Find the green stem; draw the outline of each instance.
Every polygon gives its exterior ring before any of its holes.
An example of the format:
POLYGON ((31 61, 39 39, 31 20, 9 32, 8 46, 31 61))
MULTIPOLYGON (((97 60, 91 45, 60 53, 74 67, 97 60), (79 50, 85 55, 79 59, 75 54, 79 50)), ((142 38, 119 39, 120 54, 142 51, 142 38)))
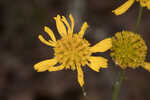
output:
POLYGON ((143 7, 142 8, 140 4, 139 9, 139 11, 137 20, 136 25, 136 33, 140 32, 139 31, 139 26, 141 19, 143 7))
POLYGON ((112 95, 112 100, 118 100, 118 97, 120 90, 122 84, 124 79, 125 79, 125 75, 124 71, 120 70, 119 76, 119 80, 115 82, 117 83, 114 84, 113 97, 112 95))
POLYGON ((87 100, 87 95, 84 87, 82 87, 83 96, 85 97, 85 100, 87 100))

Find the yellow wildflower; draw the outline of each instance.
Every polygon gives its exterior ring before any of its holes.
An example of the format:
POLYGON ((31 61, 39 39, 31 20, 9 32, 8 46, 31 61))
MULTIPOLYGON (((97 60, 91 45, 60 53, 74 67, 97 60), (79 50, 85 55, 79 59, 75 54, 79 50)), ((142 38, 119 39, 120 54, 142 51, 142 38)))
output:
POLYGON ((150 10, 150 0, 127 0, 125 3, 116 9, 112 11, 115 15, 121 15, 127 11, 133 4, 135 1, 139 2, 141 7, 148 7, 146 8, 150 10))
POLYGON ((84 85, 84 77, 83 72, 81 66, 83 66, 87 65, 93 70, 97 72, 99 72, 100 68, 107 68, 107 59, 106 59, 102 57, 96 57, 91 55, 92 53, 99 52, 104 52, 111 48, 112 45, 111 40, 110 38, 105 39, 93 46, 90 46, 90 44, 87 40, 83 38, 85 32, 88 27, 88 26, 87 22, 84 22, 81 28, 80 32, 79 32, 75 34, 73 33, 74 25, 74 19, 72 15, 70 13, 69 17, 71 21, 71 26, 68 22, 64 16, 57 15, 57 17, 54 17, 56 24, 57 29, 61 37, 61 39, 57 41, 51 29, 46 26, 45 25, 44 30, 51 38, 51 40, 45 40, 42 35, 39 35, 39 40, 43 43, 49 46, 52 46, 54 51, 54 58, 45 60, 38 63, 34 65, 34 69, 38 71, 38 72, 42 72, 47 70, 51 72, 52 71, 59 71, 65 69, 77 70, 78 76, 78 81, 81 87, 84 85))
POLYGON ((150 63, 146 62, 145 63, 145 59, 147 52, 147 47, 145 43, 145 42, 140 35, 133 32, 127 31, 123 31, 121 32, 117 32, 113 38, 112 36, 112 45, 111 52, 112 50, 111 55, 112 59, 114 60, 116 64, 120 66, 122 69, 126 69, 128 67, 135 69, 136 68, 140 66, 141 66, 148 71, 150 71, 150 63))

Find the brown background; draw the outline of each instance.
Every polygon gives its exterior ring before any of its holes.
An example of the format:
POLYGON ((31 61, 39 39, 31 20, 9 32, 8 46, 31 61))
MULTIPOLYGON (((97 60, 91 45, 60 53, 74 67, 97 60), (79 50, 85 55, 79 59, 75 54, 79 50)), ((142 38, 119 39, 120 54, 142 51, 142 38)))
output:
MULTIPOLYGON (((42 35, 46 36, 43 30, 43 26, 47 25, 54 31, 57 38, 59 38, 55 25, 55 21, 52 19, 58 14, 68 16, 71 12, 75 18, 76 25, 75 28, 75 32, 78 32, 82 23, 85 21, 87 21, 90 27, 86 33, 85 38, 93 45, 107 37, 111 37, 117 32, 122 30, 126 30, 135 31, 135 28, 138 11, 138 3, 136 3, 130 8, 128 12, 121 16, 116 16, 111 13, 112 9, 114 9, 123 3, 126 0, 0 0, 0 100, 84 100, 83 98, 81 89, 77 82, 77 73, 69 70, 65 71, 55 72, 49 72, 37 73, 33 68, 34 64, 45 59, 53 58, 53 52, 52 48, 44 45, 37 39, 38 33, 42 33, 42 35)), ((114 64, 109 56, 109 51, 105 53, 99 53, 95 55, 103 56, 109 59, 109 69, 102 69, 100 73, 95 72, 88 68, 89 67, 84 68, 85 82, 85 87, 87 91, 88 100, 111 100, 112 92, 112 86, 115 81, 117 77, 117 73, 118 67, 114 67, 114 64)), ((119 100, 150 100, 150 73, 141 68, 135 70, 129 69, 126 70, 126 78, 121 89, 119 100)), ((145 7, 144 9, 140 26, 140 34, 145 40, 150 49, 150 40, 150 12, 145 7)), ((147 61, 150 61, 150 51, 148 51, 147 61)))

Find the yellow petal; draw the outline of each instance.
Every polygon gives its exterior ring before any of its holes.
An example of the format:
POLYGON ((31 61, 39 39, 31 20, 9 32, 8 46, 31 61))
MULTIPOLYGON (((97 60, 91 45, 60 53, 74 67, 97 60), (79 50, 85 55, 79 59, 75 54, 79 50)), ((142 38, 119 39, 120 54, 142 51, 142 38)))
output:
POLYGON ((147 0, 137 0, 135 1, 139 2, 141 7, 143 7, 147 6, 147 5, 149 1, 147 0))
POLYGON ((48 70, 50 68, 48 67, 54 66, 57 62, 57 60, 55 59, 47 59, 49 60, 45 60, 38 63, 34 65, 34 69, 38 71, 38 72, 42 72, 48 70))
POLYGON ((82 88, 84 84, 84 76, 83 72, 81 68, 82 67, 78 65, 77 67, 78 79, 78 83, 79 83, 82 88))
POLYGON ((49 66, 41 66, 41 68, 40 66, 38 70, 37 68, 37 72, 43 72, 48 70, 49 68, 49 66))
POLYGON ((144 69, 150 72, 150 63, 149 62, 145 62, 144 65, 145 66, 142 66, 144 69))
POLYGON ((52 41, 50 42, 44 39, 42 35, 39 35, 38 37, 40 41, 44 44, 48 45, 49 46, 55 46, 55 45, 52 41))
POLYGON ((44 31, 48 33, 48 34, 55 43, 56 41, 56 39, 53 32, 49 27, 45 26, 44 29, 44 31))
POLYGON ((101 41, 95 45, 91 47, 91 51, 94 53, 95 52, 104 52, 111 48, 112 46, 112 42, 111 38, 107 38, 101 41))
POLYGON ((136 0, 129 0, 122 5, 116 9, 112 11, 115 15, 120 15, 126 12, 132 5, 135 1, 136 0))
POLYGON ((55 16, 54 18, 56 22, 56 26, 58 31, 61 36, 67 35, 66 28, 62 21, 61 20, 60 14, 59 16, 58 14, 56 18, 55 16))
POLYGON ((74 23, 75 25, 74 20, 74 19, 72 15, 73 14, 69 14, 69 17, 71 21, 71 33, 73 33, 74 27, 74 23))
POLYGON ((148 2, 139 2, 141 7, 145 7, 147 3, 148 2))
POLYGON ((68 33, 70 34, 71 32, 71 28, 67 20, 64 16, 62 16, 62 20, 66 25, 68 29, 68 33))
POLYGON ((53 67, 55 66, 48 67, 50 68, 47 70, 51 72, 52 71, 59 71, 64 69, 64 66, 62 65, 58 66, 53 67))
POLYGON ((106 59, 102 57, 95 57, 91 56, 88 60, 90 61, 90 64, 87 65, 93 70, 97 72, 99 72, 100 68, 107 68, 107 59, 106 59))
POLYGON ((79 33, 80 36, 83 37, 86 30, 87 30, 88 26, 87 22, 84 22, 79 33))
POLYGON ((150 10, 150 1, 149 1, 146 6, 147 6, 147 9, 150 10))

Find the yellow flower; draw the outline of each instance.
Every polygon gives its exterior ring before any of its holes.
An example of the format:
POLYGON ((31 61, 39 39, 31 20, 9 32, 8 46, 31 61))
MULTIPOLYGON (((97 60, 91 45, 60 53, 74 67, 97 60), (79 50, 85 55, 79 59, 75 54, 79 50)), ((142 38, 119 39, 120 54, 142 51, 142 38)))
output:
POLYGON ((133 4, 135 1, 139 2, 142 8, 143 7, 148 7, 146 8, 150 10, 150 0, 127 0, 125 3, 116 9, 112 11, 115 15, 121 15, 125 13, 133 4))
POLYGON ((147 47, 144 40, 143 39, 140 35, 133 32, 127 31, 123 31, 121 32, 117 32, 112 38, 112 45, 111 52, 112 50, 111 55, 112 59, 114 60, 116 64, 120 66, 122 69, 126 69, 128 67, 135 69, 136 68, 140 66, 141 66, 145 69, 150 72, 150 63, 146 62, 145 61, 146 56, 147 52, 147 47))
POLYGON ((75 34, 73 33, 74 25, 74 19, 72 15, 70 13, 69 17, 71 21, 71 26, 68 22, 64 16, 57 15, 57 17, 54 17, 56 24, 57 29, 61 37, 61 39, 60 40, 56 40, 56 38, 54 35, 54 34, 51 29, 46 26, 45 25, 44 30, 51 38, 51 40, 45 40, 42 35, 39 35, 39 40, 43 43, 49 46, 52 46, 54 51, 54 58, 45 60, 38 63, 34 65, 34 69, 38 71, 38 72, 42 72, 47 70, 51 72, 54 71, 59 71, 65 69, 77 70, 78 76, 78 81, 81 87, 84 85, 84 77, 83 72, 81 67, 87 65, 93 70, 97 72, 99 72, 100 68, 107 68, 107 59, 100 57, 93 56, 90 54, 98 52, 104 52, 111 48, 112 45, 111 40, 110 38, 105 39, 93 46, 90 46, 90 43, 84 38, 83 37, 85 32, 88 27, 88 26, 87 22, 84 22, 81 28, 80 32, 79 32, 75 34))

